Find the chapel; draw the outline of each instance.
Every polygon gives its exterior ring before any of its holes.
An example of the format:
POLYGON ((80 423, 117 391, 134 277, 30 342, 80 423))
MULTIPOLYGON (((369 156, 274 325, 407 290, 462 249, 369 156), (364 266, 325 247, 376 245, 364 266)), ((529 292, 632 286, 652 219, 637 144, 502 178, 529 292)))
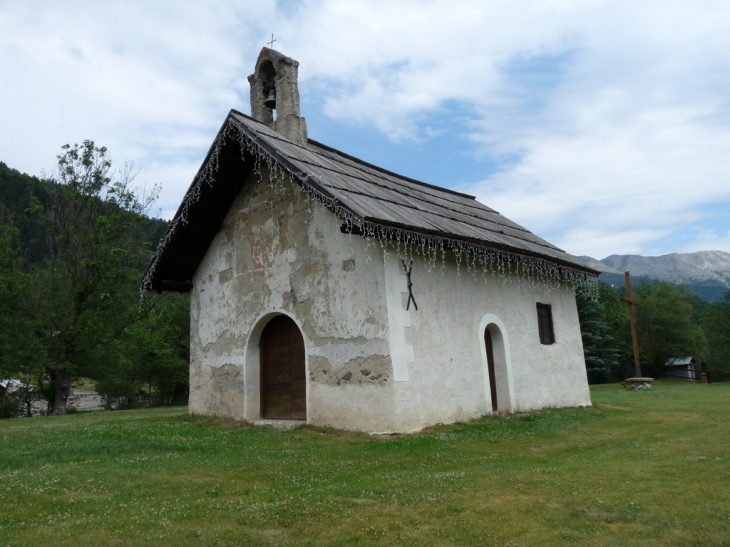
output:
POLYGON ((220 415, 253 422, 290 421, 377 433, 411 432, 434 424, 468 420, 494 412, 511 412, 550 407, 590 405, 575 292, 594 288, 598 272, 470 196, 390 172, 308 138, 306 122, 300 111, 297 61, 263 47, 251 76, 251 116, 231 110, 209 149, 142 281, 144 290, 189 292, 191 301, 190 413, 220 415))

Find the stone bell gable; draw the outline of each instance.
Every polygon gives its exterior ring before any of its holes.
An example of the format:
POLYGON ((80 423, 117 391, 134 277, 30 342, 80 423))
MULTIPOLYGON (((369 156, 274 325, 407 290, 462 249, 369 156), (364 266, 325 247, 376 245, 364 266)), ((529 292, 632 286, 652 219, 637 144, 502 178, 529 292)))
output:
POLYGON ((300 115, 300 99, 298 87, 298 62, 271 49, 264 47, 261 51, 255 66, 255 71, 248 78, 251 88, 250 96, 251 108, 251 114, 254 119, 267 125, 291 141, 301 145, 306 145, 307 141, 306 120, 300 115))

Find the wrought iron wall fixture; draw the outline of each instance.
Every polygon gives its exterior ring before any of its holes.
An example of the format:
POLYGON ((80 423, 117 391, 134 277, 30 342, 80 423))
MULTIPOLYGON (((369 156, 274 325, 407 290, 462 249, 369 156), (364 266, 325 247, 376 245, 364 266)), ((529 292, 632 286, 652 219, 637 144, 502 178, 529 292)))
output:
POLYGON ((413 260, 411 259, 407 265, 405 259, 401 259, 407 278, 407 285, 409 294, 407 303, 406 310, 409 310, 410 302, 413 301, 414 307, 417 311, 418 309, 417 304, 413 295, 412 290, 411 272, 412 270, 413 260))

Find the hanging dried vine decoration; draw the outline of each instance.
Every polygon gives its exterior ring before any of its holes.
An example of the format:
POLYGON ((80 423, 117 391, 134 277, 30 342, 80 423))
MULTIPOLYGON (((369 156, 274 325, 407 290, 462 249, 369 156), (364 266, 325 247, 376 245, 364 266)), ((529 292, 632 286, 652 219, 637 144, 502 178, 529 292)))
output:
POLYGON ((253 171, 258 181, 266 183, 277 193, 283 192, 285 183, 293 184, 301 189, 309 207, 319 205, 330 211, 343 221, 343 232, 363 237, 366 241, 366 249, 380 250, 386 259, 392 251, 404 262, 412 262, 415 256, 421 257, 426 271, 432 272, 438 268, 443 276, 449 252, 453 254, 458 274, 462 273, 463 265, 472 276, 481 275, 485 282, 517 283, 521 287, 550 291, 565 286, 572 286, 576 291, 597 300, 598 279, 596 275, 571 267, 540 258, 493 248, 444 236, 431 235, 360 219, 339 203, 337 199, 324 193, 320 188, 326 185, 317 183, 309 173, 291 171, 283 167, 279 161, 247 135, 242 125, 232 115, 214 140, 206 160, 194 179, 167 233, 161 242, 142 283, 143 288, 150 289, 159 258, 173 237, 179 225, 187 223, 190 207, 200 199, 202 185, 213 186, 220 162, 221 149, 226 143, 238 142, 243 162, 253 161, 253 171))

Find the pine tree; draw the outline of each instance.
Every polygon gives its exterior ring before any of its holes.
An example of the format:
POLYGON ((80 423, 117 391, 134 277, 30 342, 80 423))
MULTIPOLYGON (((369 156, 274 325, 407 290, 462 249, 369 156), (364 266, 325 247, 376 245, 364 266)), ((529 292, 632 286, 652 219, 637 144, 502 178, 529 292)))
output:
POLYGON ((576 295, 582 337, 585 361, 590 383, 600 383, 608 381, 615 377, 619 363, 619 351, 611 328, 606 320, 604 307, 602 302, 580 294, 576 295))

